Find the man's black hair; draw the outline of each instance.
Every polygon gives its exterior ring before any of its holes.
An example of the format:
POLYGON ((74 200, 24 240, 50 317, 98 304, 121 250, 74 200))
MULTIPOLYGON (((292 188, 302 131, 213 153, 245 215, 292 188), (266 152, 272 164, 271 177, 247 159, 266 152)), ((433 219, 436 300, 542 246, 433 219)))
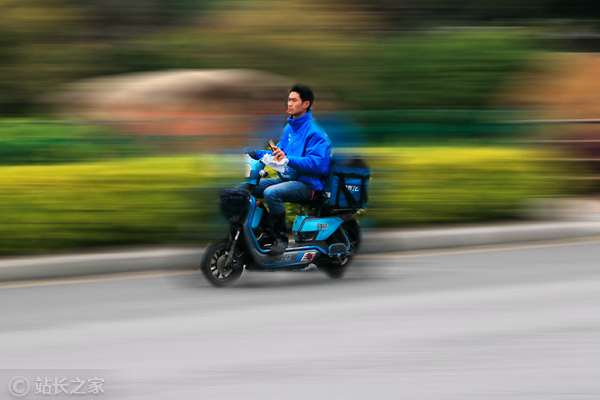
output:
POLYGON ((308 86, 300 84, 295 84, 290 90, 288 94, 292 92, 294 92, 298 93, 302 102, 309 101, 309 105, 308 110, 310 110, 314 102, 314 94, 313 92, 308 86))

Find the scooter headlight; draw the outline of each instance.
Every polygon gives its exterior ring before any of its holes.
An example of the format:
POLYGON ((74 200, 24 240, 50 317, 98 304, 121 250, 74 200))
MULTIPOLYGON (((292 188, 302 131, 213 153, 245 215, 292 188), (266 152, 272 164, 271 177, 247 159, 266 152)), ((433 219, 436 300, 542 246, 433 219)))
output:
POLYGON ((252 166, 251 168, 250 164, 246 163, 245 166, 245 178, 250 178, 251 176, 252 170, 252 166))

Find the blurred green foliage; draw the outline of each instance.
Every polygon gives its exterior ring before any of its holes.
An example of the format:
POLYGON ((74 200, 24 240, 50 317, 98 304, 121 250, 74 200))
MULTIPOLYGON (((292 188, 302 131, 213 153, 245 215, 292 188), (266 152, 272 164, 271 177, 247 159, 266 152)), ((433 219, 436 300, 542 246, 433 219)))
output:
POLYGON ((145 151, 149 151, 148 146, 142 141, 130 136, 122 135, 113 127, 107 124, 98 124, 70 122, 32 121, 2 121, 0 125, 0 165, 43 164, 53 164, 138 156, 145 151))
POLYGON ((208 135, 200 137, 196 136, 173 136, 168 133, 151 135, 142 135, 133 133, 122 124, 118 125, 110 122, 78 121, 44 121, 31 119, 20 121, 0 121, 0 165, 60 164, 87 161, 100 161, 110 159, 141 157, 157 155, 192 154, 203 149, 203 143, 210 139, 208 135))
POLYGON ((378 111, 360 111, 348 113, 347 118, 353 121, 365 137, 369 138, 370 143, 376 146, 386 143, 397 145, 434 145, 445 144, 476 146, 477 145, 514 145, 531 134, 531 126, 517 123, 518 119, 528 118, 535 119, 536 112, 499 111, 489 110, 380 110, 378 111))
POLYGON ((535 44, 530 34, 486 32, 444 32, 385 37, 371 36, 359 37, 334 35, 308 36, 306 41, 297 42, 291 52, 286 35, 234 35, 218 32, 208 36, 196 31, 191 30, 167 35, 163 34, 123 44, 115 50, 115 65, 119 65, 122 73, 144 70, 187 68, 247 68, 264 70, 291 77, 311 84, 318 94, 320 90, 334 93, 340 106, 355 110, 437 109, 483 109, 489 107, 491 98, 513 73, 519 70, 534 52, 535 44))
POLYGON ((81 9, 68 0, 57 0, 50 2, 31 0, 0 0, 0 76, 0 115, 32 115, 41 110, 36 105, 41 95, 58 89, 65 82, 104 73, 100 59, 104 56, 98 50, 98 43, 86 43, 81 27, 86 18, 81 9))
MULTIPOLYGON (((160 135, 139 135, 125 129, 126 126, 109 122, 79 121, 46 121, 30 119, 26 120, 0 121, 0 165, 58 164, 87 161, 175 154, 192 154, 209 151, 210 143, 215 141, 212 135, 193 136, 174 136, 167 133, 160 135)), ((375 145, 386 143, 392 145, 431 145, 435 143, 481 145, 513 144, 525 134, 523 125, 506 122, 510 119, 516 119, 516 113, 505 112, 420 110, 414 111, 367 111, 348 113, 318 113, 318 119, 343 120, 347 125, 339 127, 333 124, 329 132, 336 147, 344 145, 345 135, 357 135, 357 140, 366 142, 367 137, 375 145)), ((246 135, 239 133, 241 143, 245 143, 246 135)))
POLYGON ((379 0, 366 4, 361 2, 304 0, 290 4, 267 0, 237 1, 194 0, 117 2, 113 0, 86 2, 79 0, 56 0, 51 4, 36 0, 0 0, 0 115, 34 115, 44 111, 37 100, 78 78, 120 73, 177 68, 252 68, 281 74, 312 85, 317 91, 333 93, 341 105, 353 110, 428 109, 483 109, 490 106, 490 96, 541 47, 538 37, 544 31, 510 19, 552 18, 565 7, 564 1, 537 0, 527 5, 515 1, 510 3, 406 0, 400 2, 379 0), (449 29, 464 24, 490 29, 449 29), (500 29, 517 25, 520 29, 500 29))
POLYGON ((370 2, 301 0, 285 4, 274 0, 153 0, 114 1, 56 0, 50 3, 38 0, 0 0, 0 116, 33 115, 45 111, 37 102, 42 96, 60 88, 62 84, 85 77, 170 68, 252 68, 279 73, 310 84, 319 89, 329 89, 350 109, 480 109, 489 106, 489 95, 536 50, 552 47, 538 40, 543 33, 559 33, 573 28, 593 30, 600 15, 600 6, 596 0, 543 0, 494 2, 468 0, 374 0, 370 2))
MULTIPOLYGON (((230 187, 243 180, 242 156, 207 155, 198 157, 163 157, 50 166, 6 166, 0 168, 0 217, 0 254, 34 253, 97 246, 201 242, 226 233, 225 220, 219 215, 216 202, 219 187, 230 187)), ((448 147, 435 149, 412 148, 361 149, 372 168, 369 210, 364 215, 372 226, 403 226, 428 223, 482 221, 517 217, 525 201, 532 197, 572 194, 581 189, 571 181, 559 178, 569 174, 568 170, 560 169, 548 162, 534 161, 549 156, 540 152, 498 148, 487 149, 448 147)))
MULTIPOLYGON (((419 144, 493 138, 516 137, 521 131, 498 122, 498 114, 471 114, 466 111, 492 109, 497 91, 539 51, 549 48, 538 39, 544 34, 581 26, 581 20, 565 21, 564 16, 586 19, 585 26, 596 26, 600 8, 596 0, 545 0, 500 2, 448 0, 299 1, 285 4, 274 0, 158 0, 154 1, 76 0, 0 0, 0 116, 35 115, 46 112, 38 101, 73 80, 101 75, 163 69, 198 68, 250 68, 273 72, 310 84, 318 94, 331 93, 341 108, 358 111, 350 115, 374 143, 419 144), (448 114, 432 110, 453 110, 448 114)), ((0 254, 18 254, 96 246, 181 242, 186 238, 201 240, 218 231, 220 217, 216 209, 217 187, 239 183, 238 159, 231 156, 133 158, 161 153, 162 136, 146 140, 122 134, 109 125, 28 122, 0 124, 0 254)), ((366 217, 377 227, 446 222, 484 221, 517 217, 524 201, 532 197, 571 195, 586 190, 582 182, 562 178, 582 173, 543 160, 554 156, 537 151, 497 148, 447 147, 434 148, 412 147, 362 150, 373 167, 371 201, 366 217)))

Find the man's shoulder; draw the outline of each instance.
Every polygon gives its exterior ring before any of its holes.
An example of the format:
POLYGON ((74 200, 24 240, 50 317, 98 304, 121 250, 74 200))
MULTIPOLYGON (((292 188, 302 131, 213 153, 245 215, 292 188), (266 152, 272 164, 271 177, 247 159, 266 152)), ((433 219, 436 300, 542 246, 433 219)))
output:
POLYGON ((314 117, 310 119, 309 128, 310 133, 314 133, 322 135, 326 135, 326 132, 324 128, 319 124, 317 120, 314 117))
POLYGON ((331 140, 327 134, 321 127, 311 130, 307 138, 308 142, 314 145, 320 144, 318 145, 320 145, 324 144, 328 146, 331 146, 332 144, 331 140))
POLYGON ((314 136, 320 138, 320 139, 324 139, 330 143, 330 139, 325 130, 322 126, 317 123, 319 122, 312 120, 314 121, 312 131, 314 132, 314 136))

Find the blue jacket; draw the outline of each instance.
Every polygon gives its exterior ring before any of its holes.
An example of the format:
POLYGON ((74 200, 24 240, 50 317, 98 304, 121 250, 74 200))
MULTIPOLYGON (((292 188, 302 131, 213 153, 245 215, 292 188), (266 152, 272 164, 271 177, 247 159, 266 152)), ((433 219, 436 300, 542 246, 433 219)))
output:
MULTIPOLYGON (((301 181, 309 186, 314 190, 322 190, 325 179, 329 169, 331 154, 331 141, 325 132, 316 122, 312 116, 312 111, 309 110, 306 114, 301 117, 296 119, 288 118, 288 123, 284 128, 279 142, 276 146, 284 152, 289 161, 288 166, 283 174, 278 173, 282 179, 295 179, 301 181), (290 172, 295 173, 293 178, 290 177, 290 172)), ((266 153, 272 153, 272 151, 258 150, 256 152, 258 159, 262 158, 266 153)))

